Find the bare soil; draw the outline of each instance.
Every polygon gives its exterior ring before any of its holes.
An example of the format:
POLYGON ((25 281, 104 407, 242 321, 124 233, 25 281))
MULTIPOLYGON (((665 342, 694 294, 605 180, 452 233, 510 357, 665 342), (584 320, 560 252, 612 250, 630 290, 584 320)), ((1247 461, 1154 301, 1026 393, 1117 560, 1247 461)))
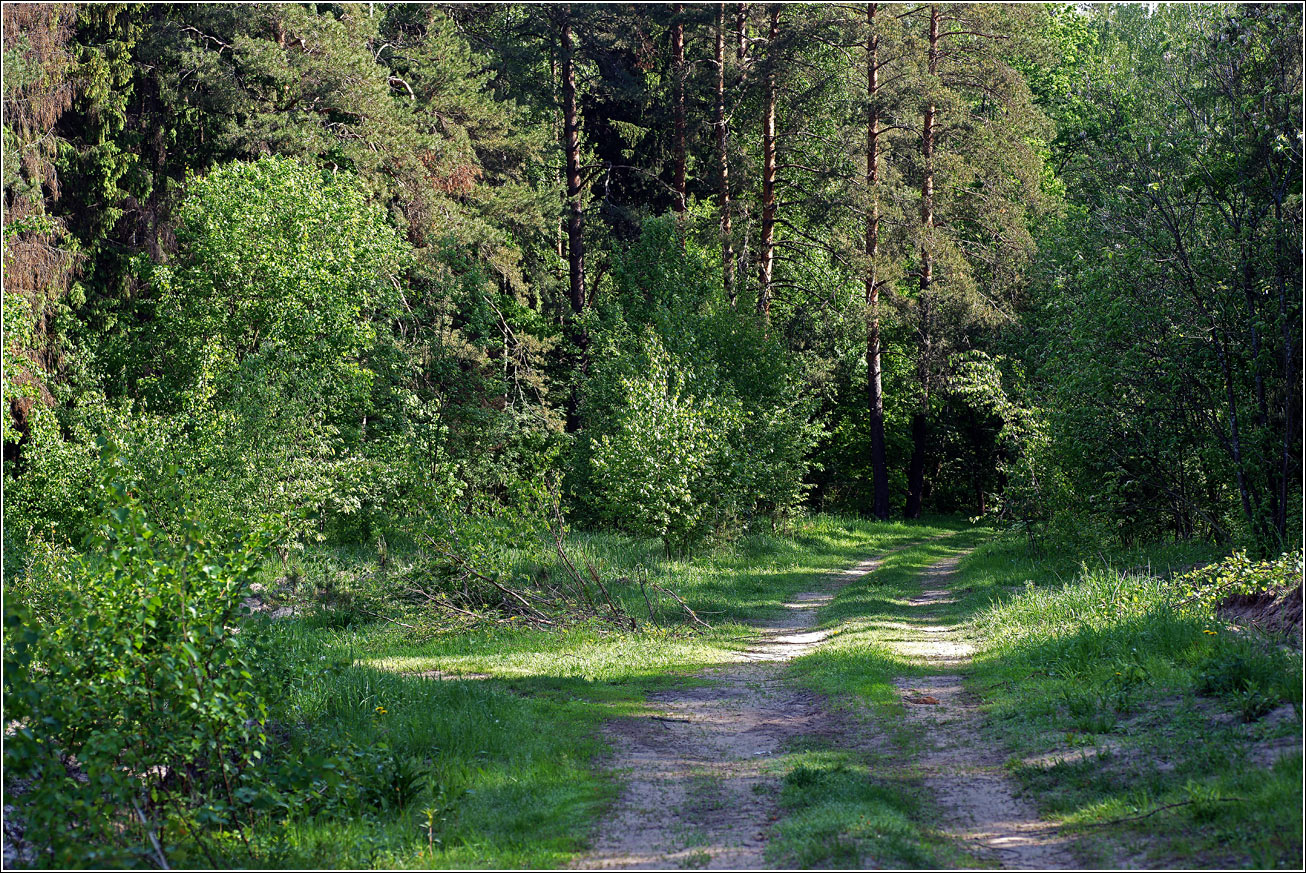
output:
POLYGON ((842 734, 846 730, 818 696, 785 686, 778 679, 782 663, 814 649, 830 632, 815 629, 817 610, 831 600, 840 588, 873 571, 884 557, 880 556, 828 576, 825 588, 795 596, 781 619, 761 627, 759 639, 741 655, 741 662, 699 674, 710 683, 651 694, 644 714, 611 722, 606 732, 613 749, 609 766, 626 777, 625 787, 592 850, 575 866, 593 869, 651 869, 677 867, 716 869, 758 868, 764 866, 767 827, 778 818, 773 789, 775 776, 765 772, 768 759, 781 752, 789 741, 801 736, 842 734))
MULTIPOLYGON (((779 682, 780 665, 817 647, 831 631, 816 629, 817 611, 844 586, 877 569, 883 555, 831 576, 824 588, 794 597, 782 619, 762 627, 759 640, 734 664, 699 674, 709 683, 650 695, 645 712, 609 723, 606 733, 613 750, 608 766, 625 777, 625 785, 592 850, 573 866, 587 869, 764 868, 768 827, 778 819, 774 773, 765 765, 793 739, 823 734, 849 746, 865 743, 865 736, 827 709, 822 698, 779 682)), ((944 813, 940 825, 981 858, 1008 868, 1076 868, 1063 838, 1017 795, 1001 770, 1001 753, 980 735, 978 710, 963 688, 960 673, 969 664, 973 648, 963 637, 964 628, 932 620, 932 613, 952 599, 946 585, 960 558, 949 558, 925 570, 922 593, 911 603, 920 609, 920 622, 890 624, 888 644, 910 660, 950 671, 924 678, 898 680, 910 722, 917 725, 927 738, 922 756, 901 766, 920 776, 944 813)))
POLYGON ((1007 869, 1061 869, 1079 866, 1068 850, 1068 842, 1053 826, 1040 820, 1032 806, 1018 795, 1002 770, 1003 754, 982 736, 977 701, 964 689, 962 674, 970 662, 974 647, 963 638, 965 627, 936 619, 940 607, 953 601, 947 584, 961 558, 953 557, 934 564, 922 573, 922 593, 909 602, 919 610, 919 624, 903 625, 903 637, 885 641, 902 656, 928 667, 943 668, 948 672, 894 680, 903 695, 907 718, 925 733, 925 748, 915 764, 943 814, 942 829, 969 847, 975 854, 1007 869))
POLYGON ((1235 594, 1225 597, 1217 606, 1217 615, 1237 624, 1258 629, 1267 633, 1284 636, 1298 648, 1302 648, 1302 627, 1303 609, 1302 586, 1298 585, 1290 590, 1247 595, 1235 594))

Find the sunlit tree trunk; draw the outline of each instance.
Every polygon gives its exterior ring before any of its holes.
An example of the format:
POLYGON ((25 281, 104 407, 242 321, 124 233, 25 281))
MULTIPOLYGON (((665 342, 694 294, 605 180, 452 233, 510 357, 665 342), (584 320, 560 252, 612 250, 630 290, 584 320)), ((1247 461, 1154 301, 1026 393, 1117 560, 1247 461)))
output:
POLYGON ((739 3, 736 7, 736 48, 737 60, 742 66, 747 59, 747 21, 748 3, 739 3))
MULTIPOLYGON (((561 26, 561 69, 563 108, 563 132, 566 167, 567 194, 569 211, 568 228, 569 294, 571 313, 571 336, 578 350, 577 375, 585 368, 587 338, 578 322, 586 304, 584 261, 582 185, 580 167, 579 128, 573 55, 574 49, 571 21, 568 14, 561 26)), ((579 401, 577 380, 574 380, 567 410, 567 430, 573 433, 579 426, 579 401)))
POLYGON ((769 319, 775 248, 774 237, 776 218, 776 108, 777 94, 776 75, 777 51, 776 46, 779 30, 779 5, 771 5, 769 12, 770 22, 768 34, 768 56, 766 60, 763 129, 762 214, 759 290, 757 301, 757 312, 765 319, 769 319))
POLYGON ((871 418, 871 437, 873 484, 873 514, 882 520, 889 517, 887 464, 885 446, 880 339, 879 287, 877 281, 877 262, 879 243, 879 193, 878 140, 879 136, 878 77, 878 57, 879 39, 875 29, 876 4, 870 2, 867 6, 867 76, 868 106, 866 152, 866 183, 869 199, 865 238, 865 252, 867 259, 865 282, 865 300, 868 312, 866 359, 867 365, 869 410, 871 418))
POLYGON ((686 208, 687 197, 686 184, 686 134, 684 85, 685 73, 684 38, 683 5, 676 3, 673 7, 672 44, 672 72, 674 80, 674 175, 675 202, 673 208, 678 213, 683 213, 686 208))
POLYGON ((719 189, 720 230, 722 253, 723 288, 732 310, 736 304, 735 276, 729 179, 728 133, 725 106, 725 48, 726 8, 724 3, 719 5, 716 33, 715 62, 717 70, 715 122, 720 172, 719 189))

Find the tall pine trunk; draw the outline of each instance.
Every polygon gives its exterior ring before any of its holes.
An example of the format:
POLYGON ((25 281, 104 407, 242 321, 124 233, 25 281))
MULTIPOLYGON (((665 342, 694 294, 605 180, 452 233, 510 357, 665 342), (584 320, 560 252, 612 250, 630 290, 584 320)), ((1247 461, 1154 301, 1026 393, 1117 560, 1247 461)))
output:
POLYGON ((869 199, 865 239, 865 252, 867 259, 865 282, 865 296, 868 314, 866 358, 867 366, 869 411, 871 418, 871 444, 873 483, 873 515, 883 520, 889 517, 887 464, 885 445, 880 340, 879 288, 876 274, 879 240, 878 141, 879 134, 878 79, 878 35, 875 30, 876 3, 867 4, 867 71, 868 105, 866 153, 866 183, 869 199))
POLYGON ((683 214, 686 208, 687 195, 686 188, 686 133, 684 84, 685 74, 683 5, 678 3, 673 5, 672 48, 672 61, 674 85, 674 176, 675 202, 673 208, 679 214, 683 214))
MULTIPOLYGON (((920 516, 924 487, 924 463, 928 433, 928 419, 930 384, 932 377, 931 289, 933 268, 931 231, 934 225, 933 203, 934 197, 934 129, 936 108, 931 95, 925 109, 922 131, 921 243, 920 250, 919 314, 921 343, 918 371, 921 392, 920 407, 913 416, 912 427, 913 447, 908 476, 908 495, 905 514, 909 519, 920 516)), ((939 15, 937 6, 930 6, 928 72, 931 79, 937 79, 938 69, 939 15)))
POLYGON ((761 245, 757 313, 765 319, 769 319, 774 260, 774 237, 776 218, 776 103, 777 99, 776 66, 778 60, 776 44, 779 31, 779 6, 772 4, 769 11, 770 20, 765 75, 765 88, 763 128, 763 173, 761 245))
POLYGON ((736 7, 736 48, 737 60, 741 66, 741 71, 747 59, 747 21, 748 3, 738 3, 736 7))
POLYGON ((573 55, 574 47, 569 13, 561 25, 561 67, 563 110, 563 132, 566 167, 566 178, 569 213, 567 234, 568 244, 570 317, 569 331, 577 352, 577 359, 571 392, 567 407, 567 430, 574 433, 579 427, 579 378, 586 368, 588 339, 580 325, 580 317, 586 305, 584 261, 582 185, 580 167, 579 128, 573 55))
MULTIPOLYGON (((563 209, 559 211, 554 228, 555 233, 554 248, 559 262, 555 275, 557 279, 562 280, 562 264, 567 261, 567 218, 565 214, 567 195, 564 171, 560 166, 555 169, 555 182, 563 209)), ((561 143, 565 141, 561 109, 559 57, 556 52, 551 52, 550 61, 550 80, 554 86, 553 96, 555 103, 555 109, 552 132, 556 142, 561 143)))
POLYGON ((725 46, 726 8, 723 2, 718 9, 715 50, 715 61, 717 69, 715 120, 720 173, 719 188, 720 231, 722 252, 723 288, 731 308, 735 308, 736 300, 729 177, 728 133, 725 106, 725 46))

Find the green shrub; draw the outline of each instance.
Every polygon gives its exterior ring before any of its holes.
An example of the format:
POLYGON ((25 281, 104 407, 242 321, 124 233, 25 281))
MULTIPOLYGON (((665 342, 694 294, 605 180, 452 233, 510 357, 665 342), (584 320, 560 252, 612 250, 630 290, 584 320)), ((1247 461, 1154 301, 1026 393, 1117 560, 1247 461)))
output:
POLYGON ((21 604, 6 601, 5 670, 6 721, 14 728, 5 745, 5 776, 26 786, 13 802, 33 859, 40 864, 106 867, 162 863, 162 847, 182 843, 205 852, 242 830, 250 812, 272 801, 253 770, 264 754, 266 713, 255 647, 235 622, 253 570, 265 550, 257 534, 232 549, 219 548, 196 521, 186 520, 172 536, 148 517, 134 486, 111 480, 103 490, 105 513, 96 519, 84 555, 46 561, 44 570, 60 574, 51 587, 62 587, 63 603, 57 622, 44 621, 21 604))
POLYGON ((638 533, 662 537, 668 546, 682 550, 711 530, 725 531, 762 516, 774 526, 792 514, 805 498, 809 455, 822 429, 813 419, 813 399, 804 395, 797 360, 752 312, 731 307, 721 293, 717 254, 684 233, 672 216, 647 219, 640 238, 615 260, 616 301, 597 309, 591 347, 592 371, 584 387, 584 432, 573 456, 569 487, 581 509, 596 520, 638 533))
POLYGON ((136 344, 146 358, 136 390, 148 408, 175 420, 172 460, 204 484, 193 493, 233 535, 252 519, 274 518, 304 539, 322 539, 330 533, 367 538, 380 519, 410 511, 413 503, 445 502, 453 492, 451 467, 442 453, 447 433, 434 406, 393 380, 393 337, 381 329, 397 306, 399 277, 410 256, 406 242, 348 174, 330 174, 286 158, 265 158, 252 163, 231 163, 192 181, 179 212, 177 263, 152 267, 151 278, 159 293, 155 313, 136 344))
POLYGON ((661 538, 668 547, 684 550, 705 531, 730 495, 731 434, 742 422, 737 403, 725 403, 711 397, 697 398, 687 391, 688 376, 662 348, 654 335, 647 336, 649 368, 645 375, 620 377, 623 402, 613 411, 605 432, 595 440, 591 459, 593 484, 601 496, 601 510, 609 522, 633 532, 661 538))
POLYGON ((396 278, 407 254, 401 239, 378 206, 370 205, 352 175, 333 175, 289 159, 269 157, 250 163, 233 162, 192 181, 179 213, 177 266, 157 266, 152 276, 162 295, 152 330, 167 361, 159 376, 142 380, 141 388, 162 408, 177 401, 196 402, 211 396, 219 407, 283 417, 283 424, 294 424, 293 416, 314 412, 336 427, 357 427, 366 410, 372 377, 363 355, 378 341, 374 317, 396 306, 396 278))
POLYGON ((1224 560, 1208 564, 1176 577, 1172 582, 1178 597, 1198 602, 1209 608, 1215 606, 1218 601, 1230 595, 1248 595, 1266 593, 1281 593, 1301 584, 1303 576, 1303 549, 1285 553, 1274 559, 1257 561, 1250 560, 1245 551, 1238 550, 1224 560))

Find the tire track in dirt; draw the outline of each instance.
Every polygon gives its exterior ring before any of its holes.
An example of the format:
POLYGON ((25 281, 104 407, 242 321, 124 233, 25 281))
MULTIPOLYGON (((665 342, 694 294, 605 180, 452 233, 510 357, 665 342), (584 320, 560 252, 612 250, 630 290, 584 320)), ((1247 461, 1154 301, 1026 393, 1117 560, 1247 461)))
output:
POLYGON ((1014 869, 1072 869, 1080 866, 1068 849, 1068 841, 1052 824, 1041 821, 1033 807, 1016 794, 1002 770, 1003 755, 997 747, 982 736, 978 701, 963 688, 963 675, 972 660, 973 646, 962 637, 965 627, 942 620, 941 609, 956 600, 947 586, 964 554, 938 561, 921 573, 922 592, 909 602, 916 612, 916 622, 892 625, 902 636, 884 642, 901 657, 946 672, 913 678, 899 677, 894 682, 903 695, 907 719, 925 732, 925 749, 914 764, 944 814, 943 829, 980 856, 1014 869))
POLYGON ((653 869, 684 866, 711 869, 763 868, 767 828, 779 817, 772 789, 776 777, 765 772, 765 763, 798 736, 844 735, 845 729, 816 695, 789 687, 778 680, 782 664, 819 646, 833 631, 815 629, 818 609, 831 602, 840 589, 874 571, 894 549, 827 576, 824 588, 799 594, 786 604, 783 618, 761 626, 758 640, 742 654, 742 662, 700 673, 711 684, 649 694, 645 714, 610 721, 604 732, 614 751, 607 766, 627 779, 591 850, 573 866, 589 869, 653 869))

